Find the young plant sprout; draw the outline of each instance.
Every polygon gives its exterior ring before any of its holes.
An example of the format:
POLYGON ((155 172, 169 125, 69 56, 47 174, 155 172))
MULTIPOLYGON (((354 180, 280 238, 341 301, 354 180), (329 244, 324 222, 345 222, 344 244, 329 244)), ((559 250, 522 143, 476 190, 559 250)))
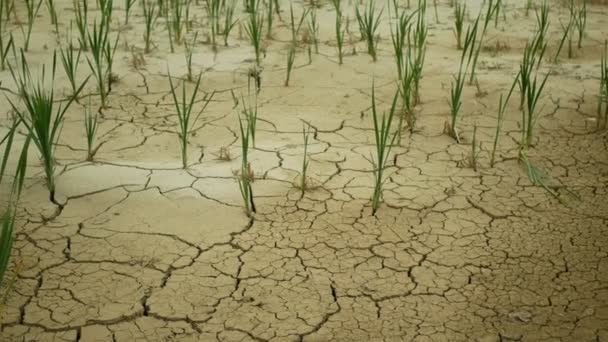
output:
POLYGON ((318 44, 319 42, 319 24, 317 20, 316 12, 313 8, 310 12, 308 24, 308 28, 311 34, 311 41, 314 47, 315 53, 318 54, 319 52, 318 44))
MULTIPOLYGON (((68 47, 60 49, 61 61, 64 68, 65 73, 67 77, 71 87, 72 97, 80 87, 77 83, 77 77, 81 54, 81 50, 77 49, 70 43, 68 47), (75 53, 75 49, 77 52, 75 53)), ((88 81, 88 77, 86 78, 84 82, 88 81)))
POLYGON ((300 182, 299 186, 301 191, 301 196, 303 197, 306 190, 308 189, 307 180, 308 169, 310 161, 308 157, 308 149, 310 134, 310 125, 305 124, 302 129, 304 145, 304 151, 302 165, 302 169, 300 177, 300 182))
POLYGON ((84 51, 88 51, 88 0, 74 0, 73 5, 74 3, 75 21, 79 35, 79 39, 80 49, 84 51))
MULTIPOLYGON (((266 36, 268 39, 272 39, 272 35, 273 15, 273 10, 274 4, 275 2, 271 0, 268 1, 267 21, 267 31, 266 36)), ((290 2, 290 6, 291 8, 291 4, 290 2)))
MULTIPOLYGON (((23 188, 27 165, 27 157, 29 146, 31 139, 31 135, 28 135, 22 147, 21 151, 12 181, 9 186, 10 190, 6 199, 6 201, 0 209, 0 283, 2 283, 8 269, 13 241, 17 204, 23 188)), ((8 163, 8 157, 12 150, 12 146, 17 127, 20 123, 20 120, 15 120, 6 136, 0 142, 0 147, 5 144, 3 153, 3 157, 0 161, 0 186, 5 180, 4 176, 8 163)))
POLYGON ((57 12, 55 4, 55 0, 46 0, 45 2, 51 21, 51 26, 52 24, 55 28, 55 33, 59 33, 58 25, 57 12))
POLYGON ((197 38, 198 34, 198 30, 194 35, 191 42, 185 42, 185 54, 187 69, 187 78, 189 82, 193 82, 192 62, 193 48, 196 43, 197 38))
POLYGON ((293 6, 290 5, 290 22, 291 26, 292 38, 288 52, 287 59, 287 71, 285 83, 285 86, 289 86, 290 76, 294 65, 296 52, 297 40, 298 35, 304 21, 310 10, 304 10, 297 24, 293 12, 293 6))
POLYGON ((574 18, 574 23, 577 29, 578 35, 578 41, 577 45, 579 49, 582 48, 582 43, 585 33, 586 26, 587 20, 587 8, 586 6, 587 0, 584 0, 580 8, 575 9, 572 3, 571 14, 574 18))
POLYGON ((473 130, 473 134, 471 146, 471 153, 469 163, 470 163, 470 167, 476 172, 478 163, 477 163, 479 155, 479 153, 477 143, 477 126, 475 123, 473 130))
POLYGON ((183 29, 185 25, 184 18, 184 4, 183 0, 169 0, 169 18, 168 23, 171 32, 173 36, 172 41, 177 44, 181 44, 182 40, 183 29))
MULTIPOLYGON (((483 46, 484 37, 492 17, 495 11, 497 10, 493 3, 494 0, 489 0, 487 7, 486 14, 483 24, 483 28, 480 35, 479 40, 476 44, 476 49, 475 49, 472 61, 469 83, 471 86, 475 82, 476 78, 476 67, 481 50, 483 46)), ((479 21, 479 15, 477 19, 479 21)))
POLYGON ((464 47, 461 56, 459 70, 457 76, 455 76, 451 86, 449 102, 450 108, 450 121, 446 127, 447 133, 459 143, 460 143, 460 137, 456 126, 462 103, 462 97, 466 74, 472 59, 475 49, 476 39, 478 30, 479 16, 472 26, 468 28, 465 37, 464 47))
POLYGON ((228 0, 225 6, 224 23, 223 31, 222 32, 224 40, 224 45, 228 47, 228 38, 232 29, 234 28, 237 23, 237 21, 233 19, 236 7, 236 0, 228 0))
POLYGON ((246 32, 254 49, 256 61, 256 65, 259 66, 260 65, 260 61, 262 45, 262 38, 264 13, 258 12, 259 0, 255 0, 252 11, 248 16, 248 20, 245 27, 246 32))
POLYGON ((374 189, 372 197, 372 215, 375 215, 382 202, 382 190, 386 179, 384 173, 391 149, 397 137, 397 132, 391 133, 391 127, 396 108, 396 104, 399 92, 395 93, 390 110, 387 117, 384 113, 381 119, 379 119, 376 107, 375 86, 372 84, 372 112, 376 153, 375 158, 372 156, 373 171, 374 179, 374 189))
MULTIPOLYGON (((406 39, 410 33, 411 29, 411 20, 415 12, 407 16, 404 10, 400 13, 401 14, 397 13, 397 21, 394 30, 391 26, 391 38, 395 56, 396 67, 397 67, 398 78, 402 80, 402 73, 404 66, 404 50, 406 50, 406 39)), ((409 54, 409 49, 407 49, 407 53, 409 54)))
POLYGON ((526 110, 522 111, 522 139, 521 143, 522 149, 527 149, 533 142, 535 127, 539 114, 536 110, 537 105, 549 75, 548 72, 543 79, 537 84, 537 76, 536 74, 532 80, 528 74, 528 85, 526 89, 526 110))
MULTIPOLYGON (((6 70, 7 60, 9 52, 14 46, 14 41, 12 33, 6 34, 6 21, 0 19, 0 71, 6 70)), ((2 18, 2 13, 4 6, 4 1, 0 0, 0 18, 2 18)))
POLYGON ((416 120, 416 116, 414 110, 414 100, 413 96, 414 90, 415 69, 412 64, 412 59, 410 50, 408 48, 406 55, 406 59, 404 63, 403 69, 401 72, 401 77, 399 90, 402 101, 402 111, 399 119, 398 134, 399 144, 401 143, 403 122, 404 118, 407 118, 408 126, 410 133, 414 132, 416 120))
MULTIPOLYGON (((258 115, 258 111, 257 94, 258 93, 254 92, 253 101, 249 100, 249 101, 245 100, 245 97, 241 96, 241 101, 243 108, 242 113, 245 118, 247 125, 246 127, 249 132, 249 141, 251 142, 251 146, 255 149, 257 121, 258 115)), ((249 98, 251 97, 251 92, 249 92, 249 98)))
POLYGON ((604 45, 604 50, 602 55, 600 71, 600 86, 598 106, 597 121, 597 128, 602 127, 602 117, 603 115, 603 127, 608 129, 608 41, 606 41, 604 45), (602 106, 604 113, 602 114, 602 106))
MULTIPOLYGON (((416 53, 413 60, 415 92, 414 93, 414 104, 420 103, 420 82, 422 78, 422 73, 424 65, 426 52, 426 40, 428 32, 428 29, 426 21, 426 0, 420 0, 418 4, 416 26, 415 24, 412 34, 416 53)), ((408 46, 411 46, 410 41, 410 37, 408 37, 408 46)))
POLYGON ((239 123, 241 142, 241 154, 242 152, 241 161, 242 159, 240 173, 237 177, 240 191, 244 204, 245 209, 248 216, 250 216, 257 211, 256 210, 253 198, 253 193, 251 185, 254 177, 248 155, 249 151, 250 131, 249 129, 244 127, 241 117, 239 115, 239 123))
POLYGON ((462 49, 462 44, 461 40, 463 29, 464 21, 466 10, 466 3, 464 4, 457 0, 454 8, 455 14, 455 23, 454 30, 456 38, 457 44, 457 49, 460 50, 462 49))
POLYGON ((201 72, 198 77, 193 91, 189 99, 187 99, 185 85, 182 85, 182 90, 181 97, 177 96, 176 88, 173 83, 173 79, 169 73, 169 79, 174 105, 176 109, 178 121, 178 128, 177 132, 179 139, 181 150, 182 166, 185 170, 188 165, 188 141, 193 127, 211 100, 214 94, 214 91, 211 95, 205 94, 202 100, 204 104, 200 112, 194 118, 192 114, 194 105, 197 99, 199 89, 202 76, 201 72))
POLYGON ((156 1, 141 0, 144 18, 144 29, 145 27, 144 36, 145 47, 144 51, 146 54, 151 52, 151 39, 152 35, 158 16, 156 9, 156 1))
POLYGON ((125 12, 125 25, 128 25, 129 22, 130 12, 133 6, 136 2, 138 0, 124 0, 125 12))
POLYGON ((376 50, 377 42, 376 33, 380 23, 380 18, 382 14, 383 10, 381 10, 376 16, 375 11, 375 4, 374 0, 369 0, 368 5, 362 14, 357 6, 356 11, 356 17, 361 31, 363 36, 362 38, 366 40, 367 43, 368 53, 373 59, 375 62, 377 59, 377 54, 376 50))
POLYGON ((503 98, 503 94, 500 95, 498 112, 496 129, 494 138, 493 145, 490 157, 490 167, 494 167, 496 151, 504 119, 504 115, 506 110, 507 105, 510 99, 516 84, 517 84, 519 76, 519 72, 515 78, 513 83, 508 93, 506 98, 503 98))
MULTIPOLYGON (((55 147, 59 138, 63 121, 65 114, 84 86, 84 82, 76 91, 75 94, 68 99, 66 103, 55 106, 56 99, 53 87, 49 90, 46 83, 48 80, 45 66, 43 66, 41 76, 36 80, 32 79, 28 63, 22 49, 21 54, 21 70, 17 71, 9 64, 9 69, 25 105, 25 109, 20 109, 12 100, 8 99, 12 108, 22 121, 30 133, 34 142, 40 153, 51 201, 61 207, 55 199, 55 168, 56 162, 54 156, 55 147)), ((56 54, 53 54, 51 70, 51 85, 54 85, 56 66, 56 54)))
POLYGON ((573 54, 572 43, 572 38, 574 26, 574 18, 571 16, 569 19, 568 24, 564 26, 562 23, 563 34, 557 49, 553 62, 557 64, 560 53, 566 41, 568 41, 568 58, 572 58, 573 54))
POLYGON ((546 43, 542 43, 541 33, 537 32, 532 40, 526 44, 522 61, 520 64, 518 85, 520 92, 520 109, 523 110, 526 98, 528 88, 529 88, 534 70, 539 68, 541 62, 547 47, 546 43))
POLYGON ((42 4, 42 0, 38 0, 36 3, 36 0, 24 0, 27 13, 27 28, 26 32, 22 27, 22 31, 24 38, 24 45, 23 50, 27 52, 29 48, 30 39, 33 28, 34 23, 37 16, 40 8, 42 4))
POLYGON ((217 49, 216 40, 216 36, 219 30, 219 23, 220 15, 221 1, 219 0, 208 0, 206 9, 209 21, 210 34, 212 42, 212 47, 215 52, 217 49))
POLYGON ((97 111, 92 111, 90 101, 89 99, 89 105, 85 109, 85 118, 84 122, 85 130, 87 145, 87 154, 86 161, 93 161, 94 156, 101 145, 94 147, 95 139, 97 131, 98 125, 98 115, 97 111))
POLYGON ((527 17, 529 16, 529 12, 534 6, 533 0, 526 0, 525 12, 525 16, 527 17))
MULTIPOLYGON (((109 35, 110 27, 107 16, 102 16, 100 23, 95 20, 92 29, 87 32, 88 44, 91 50, 91 58, 87 57, 87 61, 92 72, 97 81, 97 86, 101 101, 101 107, 105 109, 107 96, 109 92, 107 85, 110 83, 111 71, 111 66, 107 64, 109 60, 111 63, 113 56, 113 52, 110 44, 109 35)), ((118 39, 117 37, 116 42, 117 44, 118 39)))
POLYGON ((341 7, 341 0, 332 0, 336 12, 335 29, 337 47, 338 51, 339 63, 341 66, 343 63, 343 48, 344 38, 343 19, 343 15, 341 7))

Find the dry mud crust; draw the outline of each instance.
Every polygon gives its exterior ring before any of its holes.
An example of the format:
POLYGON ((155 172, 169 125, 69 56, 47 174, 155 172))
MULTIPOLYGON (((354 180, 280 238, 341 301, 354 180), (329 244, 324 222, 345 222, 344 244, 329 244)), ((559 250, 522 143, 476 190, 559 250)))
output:
MULTIPOLYGON (((118 76, 100 120, 98 142, 102 144, 93 162, 86 162, 83 108, 79 103, 68 111, 57 151, 57 195, 63 211, 49 203, 39 160, 31 149, 27 185, 21 201, 11 269, 19 272, 3 310, 0 331, 1 341, 575 341, 608 341, 608 139, 605 132, 595 132, 599 60, 607 30, 607 7, 589 4, 587 35, 574 59, 563 58, 553 69, 542 100, 543 108, 530 158, 552 176, 550 184, 560 195, 559 199, 531 183, 517 156, 520 133, 517 91, 507 112, 495 167, 490 169, 487 153, 492 143, 500 94, 507 91, 519 66, 522 50, 535 24, 534 15, 524 16, 524 1, 508 1, 506 19, 488 30, 488 46, 499 42, 509 49, 482 51, 477 73, 484 96, 478 97, 476 86, 466 86, 460 126, 464 144, 457 144, 442 132, 450 110, 446 101, 459 56, 452 33, 453 11, 444 0, 437 3, 440 22, 435 24, 432 6, 428 9, 429 37, 416 132, 404 135, 401 145, 393 147, 382 205, 375 218, 371 214, 373 129, 369 112, 372 78, 381 108, 389 107, 395 88, 388 11, 383 11, 377 62, 373 64, 357 34, 352 14, 344 64, 338 67, 333 28, 334 12, 326 1, 318 12, 321 46, 309 65, 305 51, 299 49, 289 88, 283 86, 288 39, 288 1, 280 1, 284 22, 275 20, 274 39, 267 42, 259 104, 258 132, 250 159, 256 178, 252 186, 258 211, 251 219, 245 215, 234 173, 241 166, 237 113, 230 90, 245 95, 253 55, 251 46, 235 32, 216 56, 203 38, 195 47, 195 69, 205 71, 201 88, 218 91, 200 120, 190 141, 190 167, 182 170, 175 128, 177 122, 168 83, 167 63, 173 76, 186 75, 183 46, 170 55, 165 27, 159 25, 154 41, 157 46, 136 69, 132 52, 142 50, 143 19, 136 4, 128 28, 120 25, 124 11, 116 10, 116 29, 122 32, 113 70, 118 76), (316 186, 303 195, 293 185, 302 164, 302 120, 314 127, 309 148, 310 174, 316 186), (474 123, 482 149, 477 173, 461 162, 469 153, 474 123), (230 153, 230 161, 219 157, 221 148, 230 153)), ((56 39, 42 10, 27 56, 33 66, 48 61, 56 39)), ((559 6, 551 7, 550 51, 560 36, 559 20, 565 21, 568 13, 559 6)), ((71 18, 71 1, 56 1, 61 12, 71 18)), ((95 107, 98 102, 92 82, 84 89, 95 107)), ((69 90, 66 78, 58 74, 56 91, 69 90)), ((196 18, 204 17, 204 2, 192 4, 196 18)), ((10 72, 0 72, 3 87, 12 87, 10 72)), ((473 14, 482 1, 466 1, 473 14)), ((61 18, 61 42, 69 20, 61 18)), ((2 116, 0 135, 10 122, 2 116)), ((5 97, 0 97, 0 108, 9 108, 5 97)), ((197 24, 202 37, 208 26, 197 24)), ((18 14, 24 15, 22 4, 17 2, 18 14)), ((344 11, 355 13, 352 3, 344 11)))

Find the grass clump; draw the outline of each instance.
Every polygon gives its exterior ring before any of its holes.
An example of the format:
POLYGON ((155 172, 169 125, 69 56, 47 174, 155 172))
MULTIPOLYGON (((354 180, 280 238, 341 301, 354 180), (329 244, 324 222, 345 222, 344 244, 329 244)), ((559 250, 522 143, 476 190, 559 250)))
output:
POLYGON ((94 156, 101 145, 94 147, 96 135, 98 127, 98 120, 99 116, 97 111, 92 111, 90 102, 89 100, 89 105, 85 109, 85 118, 84 122, 86 139, 87 145, 87 154, 86 161, 93 161, 94 156))
POLYGON ((135 4, 137 0, 124 0, 125 16, 125 25, 127 25, 129 24, 129 20, 130 14, 132 8, 135 4))
POLYGON ((506 97, 507 98, 503 98, 503 94, 500 95, 496 129, 493 144, 492 150, 490 156, 490 167, 494 167, 497 147, 504 120, 504 116, 507 106, 519 77, 519 72, 515 78, 513 83, 506 97))
POLYGON ((462 49, 462 40, 461 42, 462 37, 464 22, 466 11, 466 4, 463 4, 459 1, 457 1, 454 8, 455 20, 454 30, 457 43, 457 49, 460 50, 462 49))
POLYGON ((208 0, 206 9, 208 17, 209 23, 210 35, 212 43, 212 47, 214 51, 217 51, 216 36, 219 31, 220 14, 221 4, 221 0, 208 0))
POLYGON ((250 216, 257 211, 256 210, 253 197, 253 193, 251 183, 253 182, 254 176, 249 159, 249 149, 251 133, 250 129, 248 127, 244 127, 243 120, 239 115, 239 129, 241 140, 241 166, 240 173, 236 176, 246 212, 248 216, 250 216))
POLYGON ((204 104, 203 107, 197 115, 193 117, 193 111, 194 105, 197 99, 199 89, 202 76, 202 72, 198 77, 191 95, 187 98, 185 86, 182 86, 182 92, 179 98, 171 76, 169 73, 169 81, 174 104, 177 113, 178 123, 178 128, 177 132, 181 148, 182 166, 185 169, 188 165, 188 141, 194 125, 209 103, 215 93, 211 93, 211 95, 205 94, 202 100, 204 104))
POLYGON ((155 25, 158 17, 157 6, 155 1, 142 0, 142 7, 144 18, 144 32, 143 36, 145 45, 144 52, 149 54, 151 50, 152 40, 152 36, 155 25))
POLYGON ((262 39, 264 20, 264 14, 259 11, 259 0, 254 0, 252 4, 251 12, 249 13, 247 23, 246 22, 245 30, 254 49, 256 61, 256 65, 260 66, 262 47, 262 39))
POLYGON ((29 50, 29 46, 32 30, 40 8, 42 4, 42 0, 24 0, 26 9, 27 23, 27 28, 25 31, 22 27, 22 31, 24 38, 24 45, 23 50, 27 52, 29 50))
POLYGON ((412 25, 411 21, 416 12, 411 13, 410 15, 406 15, 405 11, 400 12, 396 6, 395 10, 398 17, 393 29, 391 26, 391 39, 394 52, 398 76, 398 79, 402 79, 402 72, 404 68, 405 57, 404 52, 409 55, 409 50, 406 45, 406 39, 410 34, 412 25))
POLYGON ((396 103, 398 98, 399 92, 395 93, 388 116, 383 113, 380 119, 376 107, 375 85, 372 85, 372 113, 375 144, 375 157, 372 156, 374 183, 374 190, 372 196, 372 215, 375 215, 382 202, 382 192, 385 181, 384 173, 391 149, 397 137, 397 132, 391 134, 391 128, 396 108, 396 103))
POLYGON ((300 177, 299 187, 301 191, 301 196, 303 197, 305 192, 308 188, 308 170, 310 161, 308 157, 308 149, 310 137, 310 125, 304 124, 302 129, 304 149, 301 172, 300 177))
POLYGON ((84 51, 88 51, 88 0, 74 0, 73 4, 75 15, 75 21, 79 36, 78 40, 80 45, 80 49, 84 51))
POLYGON ((228 39, 231 31, 235 26, 238 21, 233 19, 236 8, 236 0, 227 0, 224 11, 225 11, 224 16, 224 24, 222 33, 225 46, 228 46, 228 39))
POLYGON ((368 53, 373 59, 375 62, 377 59, 377 54, 376 50, 378 37, 377 39, 376 34, 378 28, 380 24, 380 18, 382 14, 383 10, 382 10, 376 15, 375 0, 370 0, 362 13, 360 12, 358 6, 356 9, 356 17, 359 24, 360 31, 362 32, 362 39, 366 39, 368 53))
POLYGON ((293 6, 290 5, 290 25, 292 34, 292 38, 289 46, 287 58, 287 71, 285 83, 284 82, 285 86, 289 86, 290 76, 294 65, 299 32, 310 10, 304 10, 298 21, 296 23, 293 10, 293 6))
MULTIPOLYGON (((65 48, 61 48, 60 51, 61 60, 66 76, 67 77, 71 87, 71 95, 74 96, 74 95, 80 87, 77 83, 78 68, 79 66, 81 55, 81 50, 75 48, 71 43, 65 48)), ((89 76, 82 82, 87 83, 89 76)))
POLYGON ((8 24, 8 17, 12 11, 9 3, 3 0, 0 0, 0 71, 6 70, 7 60, 9 52, 14 46, 14 40, 12 35, 9 31, 7 26, 8 24))
MULTIPOLYGON (((27 157, 29 146, 31 139, 31 135, 28 135, 22 147, 13 178, 10 184, 8 196, 4 198, 0 208, 0 288, 5 288, 5 292, 0 297, 0 313, 7 294, 11 284, 7 283, 3 283, 8 269, 13 241, 17 206, 24 184, 27 165, 27 157)), ((3 156, 0 162, 0 185, 6 182, 5 174, 8 164, 8 158, 12 151, 13 143, 17 128, 22 120, 15 120, 6 136, 0 142, 0 147, 4 147, 3 156)))
POLYGON ((344 26, 343 21, 344 20, 341 5, 341 0, 332 0, 332 3, 336 12, 335 25, 336 44, 338 51, 339 64, 342 65, 343 63, 343 56, 344 34, 345 34, 343 26, 344 26))
POLYGON ((108 4, 102 11, 102 16, 99 25, 95 19, 93 26, 87 32, 87 38, 91 53, 91 58, 87 57, 87 61, 92 72, 97 82, 98 92, 101 99, 101 107, 105 109, 107 102, 107 97, 111 89, 111 85, 113 81, 112 68, 113 60, 117 45, 119 36, 117 35, 113 43, 109 36, 110 31, 111 5, 108 4))
POLYGON ((462 103, 462 97, 466 75, 466 73, 471 63, 475 49, 476 39, 478 30, 479 16, 472 26, 468 27, 467 30, 463 50, 461 56, 458 74, 454 78, 451 85, 449 102, 450 108, 450 122, 446 126, 446 132, 460 144, 460 138, 457 127, 456 127, 462 103))
POLYGON ((61 128, 65 114, 84 86, 84 82, 64 104, 55 105, 57 100, 53 89, 56 67, 56 54, 53 55, 50 77, 51 88, 47 88, 47 80, 46 66, 43 66, 41 76, 37 79, 33 79, 23 50, 21 56, 21 70, 15 70, 11 65, 10 69, 12 77, 19 88, 19 93, 26 109, 21 109, 12 100, 8 99, 12 108, 27 128, 40 154, 46 178, 50 201, 62 207, 55 199, 56 182, 54 173, 56 164, 54 156, 55 147, 59 139, 61 128))
POLYGON ((604 50, 602 56, 600 68, 600 77, 599 98, 598 105, 597 120, 596 124, 598 129, 602 128, 608 128, 608 41, 606 41, 604 46, 604 50))
MULTIPOLYGON (((412 34, 415 52, 412 65, 414 69, 414 81, 415 89, 413 98, 414 100, 414 105, 420 103, 420 82, 422 78, 422 73, 425 61, 426 49, 426 41, 428 33, 428 27, 426 21, 426 0, 420 0, 418 4, 416 25, 414 27, 412 34)), ((410 38, 408 38, 408 45, 411 46, 410 38)))

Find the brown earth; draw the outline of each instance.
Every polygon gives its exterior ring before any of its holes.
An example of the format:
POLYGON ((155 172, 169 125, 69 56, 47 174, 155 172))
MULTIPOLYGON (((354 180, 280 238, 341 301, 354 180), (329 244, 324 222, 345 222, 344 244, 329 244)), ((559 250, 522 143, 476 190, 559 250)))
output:
MULTIPOLYGON (((288 1, 281 1, 283 21, 275 20, 274 38, 265 44, 256 146, 250 157, 256 177, 253 187, 258 212, 250 220, 244 212, 235 176, 241 162, 237 115, 231 93, 247 93, 247 73, 253 62, 253 50, 235 28, 228 45, 214 55, 204 38, 207 27, 203 5, 193 4, 194 30, 200 30, 201 42, 195 46, 195 69, 204 71, 202 90, 217 91, 190 141, 190 167, 181 169, 175 112, 169 90, 167 68, 175 77, 186 73, 183 45, 170 55, 165 25, 158 25, 154 39, 157 48, 145 57, 145 66, 132 63, 143 47, 141 9, 136 4, 129 27, 121 26, 124 12, 117 7, 115 27, 122 32, 114 68, 118 77, 100 121, 97 143, 102 144, 93 162, 85 162, 84 100, 69 110, 57 150, 58 198, 64 210, 49 203, 42 170, 33 148, 12 259, 16 280, 1 314, 0 341, 608 341, 608 137, 595 129, 600 54, 608 32, 608 8, 590 4, 586 38, 572 60, 563 55, 558 66, 547 62, 543 70, 551 70, 531 159, 547 171, 551 188, 559 193, 558 199, 531 182, 517 158, 520 116, 517 90, 508 108, 496 166, 490 169, 488 154, 493 140, 499 96, 508 90, 518 67, 523 48, 535 25, 534 15, 524 16, 523 1, 507 1, 506 20, 490 27, 478 68, 481 97, 475 86, 466 86, 460 125, 462 145, 442 133, 449 111, 447 100, 452 74, 458 70, 458 53, 452 31, 453 13, 446 1, 440 1, 438 25, 431 5, 427 14, 430 28, 416 132, 404 135, 401 145, 392 150, 382 206, 375 217, 371 216, 373 130, 369 104, 373 78, 383 108, 387 108, 395 90, 395 69, 390 38, 388 11, 384 10, 378 61, 374 64, 360 41, 352 4, 345 5, 351 32, 343 65, 338 66, 333 30, 334 11, 327 1, 317 10, 321 29, 320 50, 308 64, 307 51, 299 49, 290 87, 283 87, 288 39, 288 1), (302 196, 293 183, 298 176, 303 154, 302 121, 308 122, 315 130, 310 146, 310 176, 317 185, 302 196), (482 149, 477 172, 461 163, 469 154, 474 123, 482 149), (221 148, 229 149, 232 161, 218 159, 221 148)), ((27 56, 33 66, 49 61, 56 39, 43 6, 27 56)), ((567 10, 558 5, 552 7, 549 56, 553 56, 567 10)), ((61 43, 73 14, 70 1, 59 1, 61 43)), ((99 101, 92 81, 84 91, 95 107, 99 101)), ((68 84, 60 69, 55 89, 67 92, 68 84)), ((14 89, 9 71, 0 72, 3 87, 14 89)), ((473 18, 482 1, 467 1, 473 18)), ((83 58, 79 73, 83 79, 90 72, 83 58)), ((7 113, 8 103, 2 96, 0 107, 7 113)), ((1 134, 9 121, 3 116, 1 134)), ((294 1, 298 14, 302 3, 294 1)))

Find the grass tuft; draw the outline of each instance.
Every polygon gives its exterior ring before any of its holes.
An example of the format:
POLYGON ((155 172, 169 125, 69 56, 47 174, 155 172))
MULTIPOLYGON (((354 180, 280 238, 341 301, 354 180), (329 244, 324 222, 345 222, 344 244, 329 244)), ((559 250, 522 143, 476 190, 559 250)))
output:
POLYGON ((359 24, 359 27, 362 34, 362 39, 366 39, 368 54, 372 57, 374 61, 377 61, 377 54, 376 50, 377 46, 377 40, 380 39, 376 37, 376 33, 378 28, 380 24, 380 20, 383 10, 382 10, 376 15, 375 0, 369 0, 368 5, 361 14, 358 7, 356 9, 356 17, 359 24))
POLYGON ((55 170, 56 162, 54 156, 55 147, 59 139, 61 128, 65 114, 84 86, 84 82, 65 103, 55 107, 56 100, 53 88, 56 68, 56 54, 53 55, 50 77, 51 88, 47 89, 47 80, 46 66, 43 66, 40 78, 33 80, 28 63, 22 49, 21 54, 21 69, 17 70, 9 65, 12 77, 19 88, 19 92, 26 108, 22 109, 9 98, 7 98, 12 108, 27 128, 41 156, 51 201, 61 207, 55 200, 55 170))
POLYGON ((181 97, 178 97, 175 85, 169 72, 169 81, 174 104, 177 113, 178 123, 178 128, 177 132, 181 148, 182 166, 185 170, 188 165, 188 141, 192 131, 193 127, 213 97, 214 93, 210 95, 206 94, 202 100, 204 104, 200 112, 193 118, 193 111, 194 105, 197 100, 198 93, 202 76, 202 73, 199 74, 192 93, 188 99, 186 95, 186 89, 185 85, 182 85, 181 97))
POLYGON ((375 145, 375 159, 372 155, 373 172, 374 178, 374 189, 372 197, 372 215, 375 215, 382 202, 382 192, 385 181, 384 173, 391 149, 397 137, 397 132, 391 133, 391 128, 396 108, 396 104, 399 94, 399 90, 395 93, 388 116, 383 113, 381 120, 379 118, 376 106, 375 85, 372 85, 372 114, 374 131, 375 145))

